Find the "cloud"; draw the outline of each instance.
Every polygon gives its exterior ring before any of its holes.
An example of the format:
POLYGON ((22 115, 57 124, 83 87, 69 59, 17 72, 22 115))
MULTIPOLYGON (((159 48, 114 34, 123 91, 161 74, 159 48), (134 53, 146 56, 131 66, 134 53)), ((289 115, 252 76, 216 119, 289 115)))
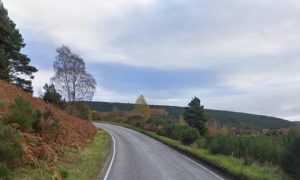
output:
POLYGON ((34 34, 38 38, 53 42, 57 45, 66 44, 77 50, 90 61, 101 63, 105 62, 157 68, 199 68, 217 65, 221 63, 237 63, 245 61, 251 56, 256 63, 265 58, 270 58, 293 48, 299 49, 299 43, 300 37, 299 33, 300 28, 299 21, 300 14, 298 10, 299 5, 296 1, 284 4, 280 1, 230 1, 225 3, 221 1, 186 1, 168 1, 164 2, 152 0, 133 1, 127 0, 109 0, 102 1, 92 0, 88 3, 78 0, 53 1, 48 0, 44 1, 30 0, 22 2, 15 0, 3 1, 7 6, 11 15, 16 21, 21 29, 26 33, 34 34))
POLYGON ((34 90, 34 96, 38 96, 40 94, 37 94, 43 91, 43 87, 45 83, 50 83, 50 79, 54 74, 54 72, 50 70, 46 69, 47 70, 43 69, 45 70, 42 69, 38 69, 40 70, 36 73, 35 72, 35 77, 32 82, 34 90))
POLYGON ((299 117, 300 65, 300 33, 300 4, 297 0, 283 3, 279 0, 247 0, 239 1, 233 0, 227 1, 219 0, 205 1, 191 0, 187 1, 179 0, 160 1, 156 0, 91 0, 87 2, 76 0, 29 0, 25 1, 15 0, 3 0, 4 4, 23 35, 28 45, 25 50, 35 64, 42 69, 36 76, 34 83, 35 90, 41 87, 44 82, 49 79, 51 72, 50 68, 54 59, 56 47, 65 44, 84 58, 88 66, 88 70, 92 72, 99 82, 98 90, 95 96, 95 100, 133 102, 139 94, 144 94, 150 103, 180 105, 185 106, 193 95, 199 95, 208 108, 233 110, 278 116, 294 120, 299 117))

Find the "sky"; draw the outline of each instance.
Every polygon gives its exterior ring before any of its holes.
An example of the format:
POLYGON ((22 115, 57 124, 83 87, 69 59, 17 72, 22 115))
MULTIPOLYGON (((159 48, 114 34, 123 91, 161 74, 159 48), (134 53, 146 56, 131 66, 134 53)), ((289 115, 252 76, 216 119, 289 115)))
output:
POLYGON ((186 106, 193 96, 199 97, 206 108, 252 113, 280 117, 291 121, 300 120, 300 1, 292 0, 285 1, 277 0, 206 0, 91 0, 87 1, 77 0, 2 0, 11 18, 17 25, 27 45, 22 51, 31 58, 31 64, 37 67, 39 71, 35 76, 33 83, 35 94, 42 89, 43 83, 48 83, 53 75, 53 64, 56 54, 56 48, 65 45, 69 46, 74 53, 78 54, 85 60, 88 72, 92 73, 97 82, 97 89, 93 100, 101 101, 133 103, 140 94, 144 95, 149 104, 156 104, 186 106))

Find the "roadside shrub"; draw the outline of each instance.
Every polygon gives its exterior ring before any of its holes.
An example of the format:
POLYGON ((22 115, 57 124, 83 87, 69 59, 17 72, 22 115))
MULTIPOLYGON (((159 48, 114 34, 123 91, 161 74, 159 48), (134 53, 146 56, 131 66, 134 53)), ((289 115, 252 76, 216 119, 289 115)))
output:
POLYGON ((268 162, 276 164, 279 163, 280 158, 280 154, 281 156, 283 150, 283 146, 279 143, 274 141, 272 138, 264 136, 256 136, 245 139, 247 144, 246 144, 243 156, 247 158, 251 158, 261 163, 265 163, 268 162))
POLYGON ((177 130, 176 131, 176 127, 175 123, 168 123, 170 124, 166 124, 164 127, 164 130, 162 135, 166 136, 172 139, 178 140, 179 138, 179 134, 177 130))
POLYGON ((21 164, 23 158, 24 152, 22 146, 20 142, 20 138, 17 134, 14 129, 1 123, 0 124, 0 162, 5 162, 8 167, 12 168, 17 166, 21 164))
POLYGON ((140 127, 142 123, 143 119, 143 116, 139 115, 133 115, 135 116, 130 116, 128 119, 128 123, 131 125, 138 127, 140 127))
POLYGON ((300 179, 300 136, 297 136, 293 141, 291 144, 289 144, 283 154, 280 165, 285 172, 289 174, 296 180, 296 179, 300 179))
POLYGON ((10 169, 9 169, 5 163, 1 162, 0 163, 0 179, 8 179, 9 177, 12 173, 10 169))
POLYGON ((21 126, 19 127, 24 130, 32 130, 32 128, 33 124, 37 124, 40 119, 40 112, 36 111, 34 112, 30 103, 30 102, 19 96, 15 100, 15 104, 14 104, 10 107, 10 111, 8 117, 6 117, 5 122, 10 124, 11 123, 16 123, 21 126))
POLYGON ((203 136, 199 136, 199 137, 196 141, 196 143, 197 147, 201 148, 205 148, 206 146, 206 140, 203 136))
POLYGON ((187 127, 189 126, 185 126, 185 127, 181 129, 180 136, 180 141, 184 144, 189 145, 196 141, 198 139, 199 135, 198 131, 196 130, 198 129, 187 127))
POLYGON ((285 146, 287 146, 291 144, 296 138, 300 136, 300 128, 298 127, 294 127, 290 129, 289 129, 288 133, 284 136, 283 141, 285 146))
POLYGON ((226 134, 222 133, 215 136, 210 137, 208 147, 209 151, 215 154, 234 155, 234 156, 239 157, 241 153, 241 146, 240 148, 241 143, 239 138, 235 136, 230 134, 226 134))
POLYGON ((280 155, 282 152, 283 146, 279 143, 269 137, 263 136, 235 136, 237 135, 223 133, 213 136, 209 138, 207 147, 211 153, 217 154, 221 154, 233 156, 240 158, 245 158, 245 164, 250 164, 254 161, 258 161, 260 163, 264 163, 268 162, 278 164, 280 155))
POLYGON ((145 122, 144 129, 147 130, 153 131, 156 132, 158 131, 158 127, 163 125, 165 120, 161 119, 163 118, 155 117, 152 117, 148 118, 145 122))

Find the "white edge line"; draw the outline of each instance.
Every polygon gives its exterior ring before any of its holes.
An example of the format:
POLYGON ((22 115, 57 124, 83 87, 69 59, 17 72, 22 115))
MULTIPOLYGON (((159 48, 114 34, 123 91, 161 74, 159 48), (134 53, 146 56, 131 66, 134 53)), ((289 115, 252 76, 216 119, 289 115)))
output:
MULTIPOLYGON (((225 180, 225 179, 216 174, 202 165, 201 165, 193 160, 182 154, 177 151, 178 150, 173 149, 167 145, 161 142, 156 140, 156 141, 161 143, 162 144, 166 147, 175 152, 186 159, 192 162, 198 166, 209 172, 214 175, 220 179, 225 180)), ((103 180, 107 180, 109 174, 114 160, 115 154, 115 140, 112 134, 110 134, 113 140, 113 154, 112 159, 110 163, 109 167, 103 180)), ((151 139, 155 139, 153 138, 151 137, 151 139)), ((148 137, 150 138, 149 135, 148 137)), ((121 127, 120 125, 119 127, 121 127)), ((127 129, 129 129, 128 127, 127 129)), ((136 132, 138 132, 137 130, 136 132)), ((141 134, 143 134, 142 132, 141 134)))
POLYGON ((103 180, 107 180, 109 174, 111 170, 112 165, 115 157, 115 149, 116 145, 115 144, 115 140, 113 135, 109 133, 112 138, 113 142, 113 154, 108 170, 106 172, 105 176, 103 180))
POLYGON ((186 159, 192 162, 198 166, 209 172, 214 175, 218 178, 224 180, 225 180, 225 179, 216 174, 202 165, 191 159, 185 155, 182 155, 184 154, 178 152, 177 150, 173 149, 167 145, 161 142, 166 147, 180 155, 186 159))

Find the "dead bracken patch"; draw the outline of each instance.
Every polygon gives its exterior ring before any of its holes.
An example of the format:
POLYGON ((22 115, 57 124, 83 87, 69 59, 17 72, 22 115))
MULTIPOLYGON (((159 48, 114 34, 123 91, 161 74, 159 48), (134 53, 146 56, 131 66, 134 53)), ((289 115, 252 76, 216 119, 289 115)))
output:
MULTIPOLYGON (((40 132, 23 132, 19 130, 17 132, 24 138, 23 146, 25 154, 25 163, 33 167, 46 166, 54 162, 62 156, 63 152, 63 148, 67 147, 70 148, 81 148, 85 146, 96 134, 96 129, 92 123, 67 114, 63 111, 56 107, 50 104, 45 103, 43 100, 37 98, 33 98, 31 94, 27 93, 15 86, 6 82, 0 81, 0 98, 1 102, 5 102, 4 107, 0 108, 0 116, 4 116, 8 113, 10 105, 12 105, 15 101, 16 97, 20 96, 24 98, 31 103, 33 109, 43 112, 47 110, 51 111, 53 115, 49 120, 42 122, 43 124, 40 132)), ((14 124, 12 127, 18 129, 18 126, 14 124)))

